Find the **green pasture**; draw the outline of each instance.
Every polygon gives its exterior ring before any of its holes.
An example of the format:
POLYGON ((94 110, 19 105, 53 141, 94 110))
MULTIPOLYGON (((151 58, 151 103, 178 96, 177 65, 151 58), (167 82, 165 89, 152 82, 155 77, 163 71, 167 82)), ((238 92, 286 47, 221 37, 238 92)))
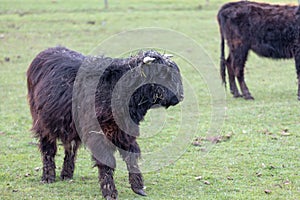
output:
MULTIPOLYGON (((158 152, 165 146, 169 146, 170 153, 180 150, 174 158, 162 160, 164 166, 144 173, 147 197, 140 197, 132 192, 122 162, 118 161, 118 167, 114 176, 120 199, 238 199, 270 199, 295 200, 300 199, 300 114, 299 107, 300 103, 297 99, 297 81, 293 60, 273 60, 259 57, 250 52, 245 73, 248 86, 255 100, 233 99, 228 89, 224 92, 220 116, 214 116, 214 108, 220 104, 212 102, 212 92, 205 78, 206 71, 194 71, 192 64, 180 56, 180 52, 172 52, 178 55, 172 59, 179 65, 184 81, 186 91, 192 90, 181 104, 166 111, 162 109, 152 110, 141 125, 141 138, 138 140, 146 159, 148 154, 158 152), (188 136, 178 144, 174 142, 181 132, 188 136), (162 115, 167 123, 163 124, 158 120, 162 115), (159 129, 155 124, 160 123, 159 129)), ((116 34, 135 29, 153 27, 171 30, 184 35, 201 46, 208 57, 199 56, 199 59, 209 59, 212 71, 218 72, 220 53, 220 39, 216 15, 219 8, 227 0, 189 0, 185 1, 175 0, 126 0, 109 0, 109 8, 105 10, 103 0, 76 0, 72 1, 54 0, 0 0, 0 199, 101 199, 101 194, 97 169, 93 167, 88 149, 80 148, 73 180, 64 182, 58 178, 63 159, 63 150, 61 145, 56 158, 57 170, 57 178, 55 183, 47 185, 40 182, 42 164, 36 141, 30 131, 32 122, 26 96, 26 71, 33 58, 41 51, 49 47, 61 45, 86 54, 90 53, 98 44, 116 34)), ((273 3, 297 3, 297 0, 264 0, 273 3)), ((218 74, 214 74, 215 82, 221 84, 218 74)), ((138 38, 133 38, 129 42, 133 42, 138 38)), ((200 66, 193 66, 199 69, 204 69, 200 66)), ((174 40, 174 44, 181 42, 174 40)))

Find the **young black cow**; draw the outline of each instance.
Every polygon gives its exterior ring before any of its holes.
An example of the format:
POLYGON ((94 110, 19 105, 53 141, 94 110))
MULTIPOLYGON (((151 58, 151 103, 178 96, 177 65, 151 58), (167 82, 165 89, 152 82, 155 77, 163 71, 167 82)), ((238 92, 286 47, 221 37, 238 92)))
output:
POLYGON ((135 139, 139 134, 138 125, 145 115, 147 111, 155 105, 159 105, 167 108, 178 104, 183 98, 183 89, 179 69, 175 63, 166 56, 162 55, 155 51, 141 52, 135 56, 123 59, 116 59, 101 57, 87 57, 81 54, 63 47, 54 47, 41 52, 33 60, 27 72, 28 96, 33 122, 33 130, 40 143, 39 147, 42 154, 43 166, 42 182, 49 183, 55 181, 55 163, 54 158, 57 151, 57 139, 61 140, 65 150, 64 162, 60 176, 62 180, 73 178, 74 163, 77 150, 81 143, 85 142, 92 151, 95 164, 99 169, 99 179, 103 196, 107 199, 117 199, 117 191, 114 184, 113 175, 115 164, 114 151, 118 150, 126 163, 129 173, 129 181, 134 192, 145 196, 142 174, 139 169, 137 161, 140 155, 140 148, 135 139), (94 86, 88 83, 93 76, 98 81, 94 82, 95 89, 90 102, 85 95, 78 99, 79 94, 72 94, 75 90, 80 93, 80 89, 90 89, 94 86), (113 110, 114 100, 129 110, 129 119, 121 119, 124 123, 120 128, 115 116, 126 117, 120 108, 113 110), (87 132, 91 116, 95 115, 99 128, 87 132), (86 77, 80 81, 77 77, 80 76, 80 70, 86 70, 86 77), (85 107, 91 106, 94 101, 93 113, 86 113, 85 107), (81 118, 77 116, 77 108, 81 110, 86 117, 81 118), (122 92, 130 95, 128 100, 121 97, 122 92), (94 138, 88 137, 91 132, 99 132, 94 138), (116 94, 112 91, 121 86, 121 92, 116 94), (135 127, 129 124, 130 120, 137 126, 135 127), (163 82, 150 82, 160 80, 163 82), (122 84, 118 84, 122 80, 122 84))

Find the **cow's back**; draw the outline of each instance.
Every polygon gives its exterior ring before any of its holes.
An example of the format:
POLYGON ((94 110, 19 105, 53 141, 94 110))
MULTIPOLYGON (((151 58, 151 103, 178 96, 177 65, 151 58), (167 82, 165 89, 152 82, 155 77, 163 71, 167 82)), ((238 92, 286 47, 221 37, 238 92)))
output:
POLYGON ((62 139, 67 138, 62 134, 71 132, 73 122, 72 117, 72 96, 73 86, 76 76, 78 70, 85 57, 81 54, 62 47, 56 47, 54 48, 50 48, 38 54, 32 62, 27 72, 28 92, 28 98, 33 119, 33 125, 32 129, 35 133, 37 137, 42 130, 49 130, 49 133, 55 133, 54 137, 58 137, 62 139))

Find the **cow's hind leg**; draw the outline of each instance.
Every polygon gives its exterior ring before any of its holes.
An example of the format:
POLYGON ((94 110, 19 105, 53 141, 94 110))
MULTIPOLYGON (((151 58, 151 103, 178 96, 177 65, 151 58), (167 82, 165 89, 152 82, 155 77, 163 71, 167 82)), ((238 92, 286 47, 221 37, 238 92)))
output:
POLYGON ((229 79, 230 91, 233 96, 233 97, 238 98, 238 97, 242 97, 242 96, 239 92, 236 84, 235 77, 235 73, 234 66, 233 66, 230 54, 229 55, 226 61, 227 70, 229 79))
POLYGON ((254 100, 254 99, 249 91, 249 90, 244 80, 244 68, 236 68, 236 69, 235 73, 236 72, 240 87, 242 91, 244 99, 249 100, 254 100))
POLYGON ((99 180, 102 193, 102 196, 107 200, 116 200, 118 196, 118 192, 115 185, 113 176, 114 174, 115 163, 115 159, 112 154, 111 156, 107 156, 107 159, 109 159, 108 163, 112 164, 114 166, 109 166, 99 161, 94 157, 93 158, 97 164, 94 165, 98 167, 99 176, 99 180))
POLYGON ((50 140, 49 137, 45 136, 47 137, 41 137, 40 140, 40 150, 42 154, 43 167, 42 182, 45 183, 51 183, 55 181, 55 175, 56 177, 55 168, 56 168, 55 163, 55 157, 57 150, 56 140, 50 140))
POLYGON ((244 99, 248 100, 252 100, 254 99, 251 95, 247 86, 244 79, 244 69, 248 54, 249 50, 249 49, 247 46, 243 45, 244 46, 240 46, 232 51, 231 50, 232 56, 232 65, 235 71, 235 76, 237 77, 244 99))
POLYGON ((128 147, 130 148, 126 149, 127 150, 119 149, 119 151, 123 159, 126 163, 128 172, 129 172, 129 182, 131 186, 131 189, 136 193, 143 196, 146 196, 146 194, 144 190, 144 186, 142 174, 139 168, 138 163, 138 159, 140 156, 140 150, 139 146, 136 141, 128 147))
POLYGON ((300 71, 297 76, 298 78, 298 99, 300 102, 300 71))
POLYGON ((72 142, 65 144, 64 143, 65 154, 63 166, 60 177, 63 180, 73 179, 73 175, 75 166, 75 160, 77 151, 80 144, 80 142, 78 141, 73 140, 72 142))
POLYGON ((300 102, 300 52, 298 53, 297 54, 295 59, 296 69, 297 76, 298 82, 298 99, 300 102))

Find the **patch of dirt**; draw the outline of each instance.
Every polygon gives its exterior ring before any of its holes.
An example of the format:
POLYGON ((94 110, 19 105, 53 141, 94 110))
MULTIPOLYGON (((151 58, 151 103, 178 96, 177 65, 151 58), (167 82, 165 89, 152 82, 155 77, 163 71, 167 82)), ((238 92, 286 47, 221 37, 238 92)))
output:
POLYGON ((270 194, 271 192, 271 190, 267 189, 263 191, 267 194, 270 194))
POLYGON ((270 136, 271 136, 271 139, 279 139, 277 137, 279 136, 277 135, 284 136, 290 136, 291 134, 287 128, 285 129, 284 129, 278 134, 274 134, 270 131, 268 129, 264 129, 260 131, 258 131, 265 135, 270 136))
POLYGON ((37 167, 33 169, 35 170, 34 171, 38 172, 39 170, 40 172, 41 167, 37 167))
POLYGON ((212 184, 208 181, 207 181, 202 182, 206 185, 209 185, 212 184))
POLYGON ((274 134, 267 129, 263 129, 262 132, 263 134, 267 135, 271 135, 274 134))
POLYGON ((280 135, 283 136, 290 136, 292 134, 288 132, 288 129, 284 129, 284 131, 283 129, 280 135))
POLYGON ((192 143, 193 146, 202 146, 203 144, 204 143, 208 141, 209 142, 216 143, 225 142, 232 138, 233 133, 229 132, 231 133, 229 133, 225 135, 209 136, 205 137, 207 138, 201 137, 199 137, 195 138, 193 142, 192 143))
POLYGON ((94 25, 97 23, 94 21, 87 21, 87 24, 94 25))

